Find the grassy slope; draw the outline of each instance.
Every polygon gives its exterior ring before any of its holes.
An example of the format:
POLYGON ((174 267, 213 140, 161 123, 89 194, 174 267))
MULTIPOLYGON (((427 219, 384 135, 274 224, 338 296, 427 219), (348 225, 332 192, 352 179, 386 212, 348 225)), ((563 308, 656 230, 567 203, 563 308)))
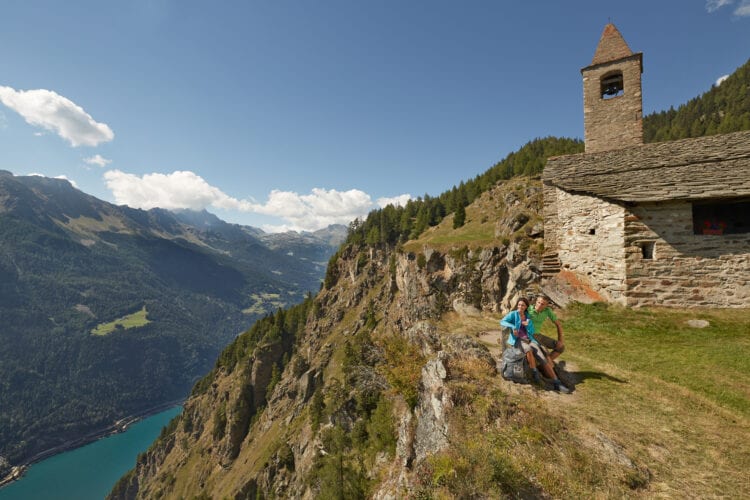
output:
POLYGON ((484 193, 473 203, 466 207, 465 225, 453 229, 453 214, 449 215, 439 224, 426 230, 418 239, 412 240, 404 244, 404 250, 418 252, 425 246, 441 251, 464 246, 475 248, 497 245, 499 240, 506 243, 511 240, 524 239, 524 230, 512 233, 504 222, 522 213, 530 217, 525 227, 530 227, 541 222, 542 193, 541 182, 538 178, 530 180, 526 177, 518 177, 505 181, 501 181, 498 186, 484 193), (521 200, 517 205, 513 200, 521 200), (527 190, 533 187, 533 193, 527 190))
MULTIPOLYGON (((478 491, 489 492, 506 483, 505 495, 522 489, 533 495, 540 494, 536 487, 558 498, 631 496, 702 497, 750 495, 746 474, 750 461, 750 310, 725 310, 627 309, 615 306, 577 304, 558 312, 565 326, 567 351, 562 358, 576 383, 576 391, 569 397, 510 383, 479 367, 452 367, 457 376, 452 383, 456 405, 453 425, 456 436, 449 451, 432 459, 427 481, 450 497, 470 496, 478 491), (687 319, 705 319, 711 324, 706 329, 689 328, 687 319), (520 477, 535 477, 536 484, 521 481, 520 477)), ((467 225, 454 231, 450 219, 424 233, 411 250, 426 246, 448 250, 456 233, 463 233, 461 243, 483 247, 492 237, 495 221, 506 214, 498 192, 467 208, 467 225)), ((470 318, 449 314, 443 318, 441 330, 478 336, 484 331, 497 329, 497 317, 470 318)), ((554 325, 548 324, 543 331, 554 337, 554 325)), ((520 191, 512 180, 506 188, 520 191)))
POLYGON ((582 420, 588 420, 608 429, 637 458, 647 464, 653 475, 650 490, 677 496, 718 496, 722 495, 743 496, 750 493, 745 472, 750 465, 750 344, 750 310, 733 311, 679 310, 630 310, 613 307, 579 306, 565 312, 571 318, 566 322, 571 350, 570 358, 578 367, 578 375, 582 380, 579 397, 571 399, 570 415, 582 420), (707 319, 711 325, 704 329, 689 328, 686 319, 707 319))
MULTIPOLYGON (((451 366, 454 408, 452 445, 444 454, 434 457, 427 473, 433 494, 441 492, 450 498, 471 495, 477 491, 509 494, 521 490, 536 496, 541 490, 557 498, 644 496, 661 496, 673 498, 744 497, 750 493, 746 472, 750 464, 750 386, 747 375, 750 368, 750 310, 731 311, 641 309, 631 310, 613 306, 577 304, 559 312, 565 326, 567 351, 563 356, 570 378, 576 381, 575 392, 568 396, 507 382, 490 371, 475 367, 451 366), (699 330, 686 326, 687 319, 707 319, 711 326, 699 330), (494 490, 504 482, 507 491, 494 490)), ((446 330, 480 336, 483 331, 497 328, 498 317, 463 318, 447 314, 442 325, 446 330)))

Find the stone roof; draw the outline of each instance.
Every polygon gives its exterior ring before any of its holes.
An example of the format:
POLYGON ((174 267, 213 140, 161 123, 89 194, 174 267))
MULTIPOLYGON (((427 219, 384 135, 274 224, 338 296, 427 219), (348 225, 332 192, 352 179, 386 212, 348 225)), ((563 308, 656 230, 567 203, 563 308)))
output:
POLYGON ((610 62, 631 56, 633 53, 616 27, 611 23, 606 25, 603 31, 598 45, 595 52, 591 65, 595 65, 610 62))
POLYGON ((646 202, 685 199, 696 200, 750 196, 750 130, 732 133, 666 142, 645 144, 617 150, 561 156, 549 159, 543 172, 543 180, 566 191, 626 202, 646 202))

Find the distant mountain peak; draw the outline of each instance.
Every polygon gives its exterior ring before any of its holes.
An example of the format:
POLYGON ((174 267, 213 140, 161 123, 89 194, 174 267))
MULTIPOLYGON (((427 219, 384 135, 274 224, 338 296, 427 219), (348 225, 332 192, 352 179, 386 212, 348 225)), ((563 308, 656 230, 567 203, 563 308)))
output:
POLYGON ((223 225, 228 223, 204 209, 200 210, 188 209, 175 209, 170 211, 182 221, 186 222, 196 227, 201 227, 208 228, 223 225))

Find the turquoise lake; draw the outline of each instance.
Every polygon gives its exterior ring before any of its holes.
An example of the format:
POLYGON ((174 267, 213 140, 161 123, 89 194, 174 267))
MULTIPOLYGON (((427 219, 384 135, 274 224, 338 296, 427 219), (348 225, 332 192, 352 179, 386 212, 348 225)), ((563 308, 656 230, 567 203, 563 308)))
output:
POLYGON ((106 437, 82 447, 52 457, 32 465, 27 471, 23 478, 0 489, 0 500, 74 500, 103 499, 110 491, 116 481, 129 470, 133 468, 138 454, 146 450, 172 418, 183 410, 178 406, 146 418, 132 425, 124 432, 106 437))

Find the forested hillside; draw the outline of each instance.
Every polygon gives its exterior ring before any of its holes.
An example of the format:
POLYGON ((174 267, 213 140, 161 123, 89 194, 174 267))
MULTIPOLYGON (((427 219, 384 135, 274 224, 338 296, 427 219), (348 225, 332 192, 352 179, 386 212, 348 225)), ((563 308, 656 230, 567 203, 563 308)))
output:
POLYGON ((710 90, 678 107, 652 114, 644 118, 644 142, 659 142, 684 138, 697 137, 750 129, 750 59, 718 86, 713 86, 710 90))
POLYGON ((362 243, 392 245, 416 238, 427 228, 437 225, 447 215, 466 207, 482 194, 502 180, 507 180, 517 176, 533 176, 541 173, 548 157, 583 152, 583 142, 577 139, 547 137, 530 141, 517 151, 512 153, 483 173, 448 190, 435 197, 429 195, 410 201, 404 206, 395 207, 391 205, 384 208, 372 211, 364 221, 356 221, 350 225, 347 243, 352 244, 362 243))
POLYGON ((185 397, 197 378, 208 372, 217 354, 231 339, 267 312, 302 301, 306 293, 319 290, 325 263, 335 247, 328 232, 323 240, 313 235, 266 235, 262 231, 226 223, 207 213, 173 213, 159 209, 144 211, 111 205, 74 189, 67 181, 40 177, 16 177, 0 171, 0 409, 0 464, 19 464, 39 453, 106 428, 117 420, 185 397))

